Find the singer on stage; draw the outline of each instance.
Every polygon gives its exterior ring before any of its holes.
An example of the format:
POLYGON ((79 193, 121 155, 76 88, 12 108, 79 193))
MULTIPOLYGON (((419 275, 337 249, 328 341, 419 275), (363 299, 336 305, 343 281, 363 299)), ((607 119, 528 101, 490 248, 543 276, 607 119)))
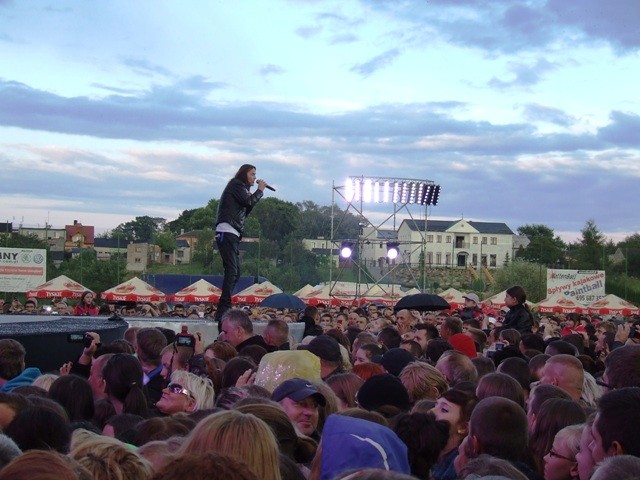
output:
POLYGON ((215 318, 218 322, 218 329, 220 330, 222 316, 231 306, 231 294, 240 277, 239 252, 239 242, 242 237, 246 217, 263 195, 264 189, 269 187, 264 180, 256 180, 256 166, 245 164, 240 167, 233 179, 229 181, 222 194, 218 207, 216 225, 216 243, 221 256, 224 270, 224 276, 221 295, 218 305, 215 318), (249 189, 257 182, 257 190, 252 194, 249 189))

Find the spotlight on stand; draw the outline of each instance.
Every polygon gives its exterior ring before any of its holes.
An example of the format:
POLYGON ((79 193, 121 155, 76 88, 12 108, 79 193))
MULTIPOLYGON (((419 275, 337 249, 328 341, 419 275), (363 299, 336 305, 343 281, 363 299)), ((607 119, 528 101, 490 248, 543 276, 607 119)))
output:
POLYGON ((351 257, 352 256, 354 243, 350 241, 344 241, 341 243, 340 250, 340 255, 341 257, 346 259, 351 257))
POLYGON ((391 260, 393 260, 397 258, 399 254, 399 244, 396 242, 388 242, 387 245, 387 257, 391 260))

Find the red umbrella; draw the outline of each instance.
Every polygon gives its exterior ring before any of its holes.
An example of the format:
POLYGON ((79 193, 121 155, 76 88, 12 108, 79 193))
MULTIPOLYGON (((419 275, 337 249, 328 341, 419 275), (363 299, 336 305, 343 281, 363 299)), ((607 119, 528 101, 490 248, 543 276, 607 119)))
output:
POLYGON ((101 298, 105 300, 112 301, 141 302, 159 301, 162 302, 167 301, 167 296, 161 291, 138 278, 134 278, 108 290, 101 294, 101 298))
POLYGON ((89 290, 81 284, 74 281, 64 275, 61 275, 26 292, 26 297, 45 298, 80 298, 83 293, 89 290))
POLYGON ((216 302, 219 300, 221 293, 221 289, 203 279, 201 279, 175 293, 172 298, 172 302, 216 302))

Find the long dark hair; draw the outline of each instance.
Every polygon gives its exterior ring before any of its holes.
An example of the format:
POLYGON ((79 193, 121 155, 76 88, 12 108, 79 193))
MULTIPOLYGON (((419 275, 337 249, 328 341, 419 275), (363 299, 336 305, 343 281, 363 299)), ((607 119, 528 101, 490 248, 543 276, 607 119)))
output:
POLYGON ((515 285, 506 290, 506 293, 517 300, 518 304, 522 305, 530 314, 530 309, 528 304, 526 302, 526 293, 523 287, 518 285, 515 285))
POLYGON ((143 381, 143 370, 137 358, 132 355, 123 353, 117 353, 107 361, 103 368, 102 375, 106 385, 106 391, 109 397, 113 397, 123 403, 123 413, 131 413, 140 415, 144 417, 147 416, 147 404, 146 397, 142 389, 143 381))
POLYGON ((243 164, 238 170, 233 178, 239 180, 246 184, 248 183, 248 179, 247 175, 250 170, 255 169, 256 169, 256 167, 250 164, 243 164))

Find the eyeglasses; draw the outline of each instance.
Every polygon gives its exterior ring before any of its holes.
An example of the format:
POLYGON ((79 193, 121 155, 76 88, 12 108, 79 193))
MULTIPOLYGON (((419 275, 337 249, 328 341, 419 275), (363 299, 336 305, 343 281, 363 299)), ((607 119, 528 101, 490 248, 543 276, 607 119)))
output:
POLYGON ((175 394, 183 394, 189 397, 193 398, 193 397, 192 393, 181 385, 176 383, 170 383, 167 387, 169 390, 175 394))
POLYGON ((577 460, 559 454, 552 449, 549 452, 549 456, 552 457, 563 459, 571 462, 575 462, 577 460))

